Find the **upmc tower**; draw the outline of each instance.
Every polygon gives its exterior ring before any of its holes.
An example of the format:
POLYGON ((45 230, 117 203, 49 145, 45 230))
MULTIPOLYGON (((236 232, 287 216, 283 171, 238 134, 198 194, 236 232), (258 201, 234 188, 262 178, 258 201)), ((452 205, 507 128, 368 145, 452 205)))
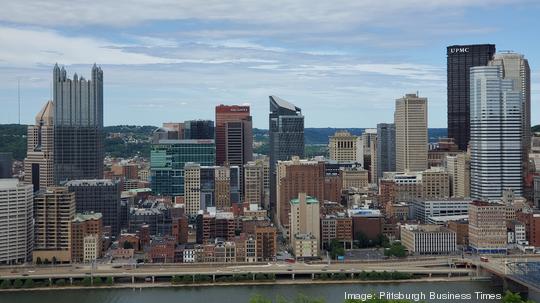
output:
POLYGON ((486 66, 493 57, 496 51, 495 45, 491 44, 480 44, 478 45, 455 45, 447 47, 447 109, 448 137, 453 138, 455 142, 461 150, 466 150, 470 137, 470 68, 476 66, 486 66))

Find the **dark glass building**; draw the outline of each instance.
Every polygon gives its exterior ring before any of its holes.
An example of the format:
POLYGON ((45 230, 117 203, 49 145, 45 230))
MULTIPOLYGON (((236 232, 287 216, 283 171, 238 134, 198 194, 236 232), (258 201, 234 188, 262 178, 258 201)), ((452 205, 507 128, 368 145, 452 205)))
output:
POLYGON ((376 154, 377 152, 376 160, 377 176, 373 177, 375 181, 378 182, 378 179, 382 178, 384 172, 391 172, 396 170, 396 137, 395 124, 391 123, 378 123, 377 126, 377 147, 376 154))
POLYGON ((13 157, 11 152, 3 152, 1 153, 0 154, 0 178, 12 178, 13 174, 12 173, 12 167, 13 157))
POLYGON ((215 128, 214 125, 214 121, 210 120, 190 120, 184 122, 184 139, 214 139, 215 128))
POLYGON ((73 180, 66 183, 66 185, 70 191, 75 193, 76 213, 92 212, 101 213, 103 216, 103 225, 112 227, 111 228, 112 235, 118 235, 120 231, 121 214, 120 191, 120 187, 118 181, 106 180, 100 179, 102 180, 73 180))
POLYGON ((275 96, 270 96, 269 133, 269 141, 270 149, 269 153, 270 161, 270 206, 274 209, 276 201, 276 182, 275 178, 276 166, 277 161, 282 160, 290 160, 292 156, 304 157, 304 117, 301 112, 301 109, 286 101, 275 96))
POLYGON ((104 152, 103 143, 104 139, 103 128, 103 71, 94 64, 90 81, 76 75, 71 80, 67 76, 66 70, 55 65, 53 73, 54 132, 54 183, 58 185, 70 180, 91 179, 103 179, 103 168, 104 152))
POLYGON ((453 45, 447 47, 447 113, 448 137, 454 139, 455 143, 459 146, 460 150, 466 150, 470 137, 470 97, 469 92, 470 82, 470 68, 476 66, 486 66, 496 52, 495 44, 480 44, 478 45, 453 45))

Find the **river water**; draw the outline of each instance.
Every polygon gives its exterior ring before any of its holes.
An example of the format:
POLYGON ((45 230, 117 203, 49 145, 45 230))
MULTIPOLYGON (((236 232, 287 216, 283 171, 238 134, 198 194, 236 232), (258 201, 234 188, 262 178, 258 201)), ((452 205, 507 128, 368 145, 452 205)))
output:
POLYGON ((226 303, 247 303, 252 296, 260 294, 273 299, 278 295, 288 298, 292 298, 300 293, 314 297, 320 297, 325 299, 327 303, 342 303, 346 293, 359 296, 382 292, 389 292, 395 295, 406 294, 431 302, 457 303, 462 302, 500 302, 500 300, 488 299, 477 299, 475 292, 481 292, 485 294, 500 294, 502 289, 484 281, 461 281, 459 282, 418 282, 396 283, 344 284, 290 285, 264 285, 191 287, 151 288, 135 289, 99 289, 59 290, 8 292, 0 292, 0 302, 19 303, 170 303, 209 303, 213 302, 226 303), (430 299, 430 291, 441 296, 446 294, 446 298, 430 299), (466 298, 455 298, 456 294, 462 294, 466 298), (419 297, 423 294, 425 298, 419 297))

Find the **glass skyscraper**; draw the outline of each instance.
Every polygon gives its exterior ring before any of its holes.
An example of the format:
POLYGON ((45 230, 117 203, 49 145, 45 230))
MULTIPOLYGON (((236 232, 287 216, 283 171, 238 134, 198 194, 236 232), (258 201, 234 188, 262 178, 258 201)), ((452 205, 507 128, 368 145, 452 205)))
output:
POLYGON ((455 45, 447 47, 447 113, 448 137, 453 138, 455 143, 459 146, 460 150, 466 150, 470 139, 470 105, 469 84, 470 68, 476 66, 486 66, 495 53, 495 45, 491 44, 483 44, 481 45, 455 45))
POLYGON ((82 179, 103 179, 103 165, 104 155, 103 142, 104 138, 103 129, 103 71, 94 64, 90 81, 76 75, 72 79, 68 78, 66 70, 55 65, 53 73, 54 135, 54 183, 59 184, 69 180, 82 179))
POLYGON ((377 174, 374 178, 375 183, 377 183, 379 178, 382 178, 384 172, 391 172, 396 170, 396 135, 395 124, 391 123, 378 123, 377 126, 377 146, 376 150, 377 154, 376 159, 377 161, 376 166, 377 170, 377 174))
POLYGON ((151 187, 154 194, 166 196, 180 196, 184 195, 184 167, 186 163, 191 162, 197 163, 203 166, 213 166, 215 163, 215 142, 211 139, 204 139, 196 140, 187 139, 183 140, 160 140, 159 143, 152 145, 150 158, 151 182, 151 187))
POLYGON ((275 207, 276 199, 276 187, 275 174, 277 161, 282 160, 290 160, 292 156, 304 157, 304 117, 301 112, 301 109, 286 101, 275 96, 270 96, 269 132, 270 160, 270 195, 271 207, 275 207))
POLYGON ((471 195, 473 199, 490 200, 502 198, 503 190, 511 189, 517 197, 522 195, 522 171, 521 167, 522 159, 522 104, 520 90, 513 87, 513 80, 503 78, 503 68, 498 66, 471 67, 470 84, 470 92, 471 104, 470 108, 471 138, 470 144, 471 154, 470 168, 471 172, 471 195))

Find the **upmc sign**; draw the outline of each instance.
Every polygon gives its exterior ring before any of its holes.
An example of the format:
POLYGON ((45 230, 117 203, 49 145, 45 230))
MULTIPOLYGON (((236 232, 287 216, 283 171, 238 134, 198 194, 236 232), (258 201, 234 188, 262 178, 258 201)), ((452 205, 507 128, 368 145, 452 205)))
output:
POLYGON ((467 47, 463 47, 461 48, 451 48, 450 51, 451 54, 458 53, 467 53, 469 52, 469 48, 467 47))

